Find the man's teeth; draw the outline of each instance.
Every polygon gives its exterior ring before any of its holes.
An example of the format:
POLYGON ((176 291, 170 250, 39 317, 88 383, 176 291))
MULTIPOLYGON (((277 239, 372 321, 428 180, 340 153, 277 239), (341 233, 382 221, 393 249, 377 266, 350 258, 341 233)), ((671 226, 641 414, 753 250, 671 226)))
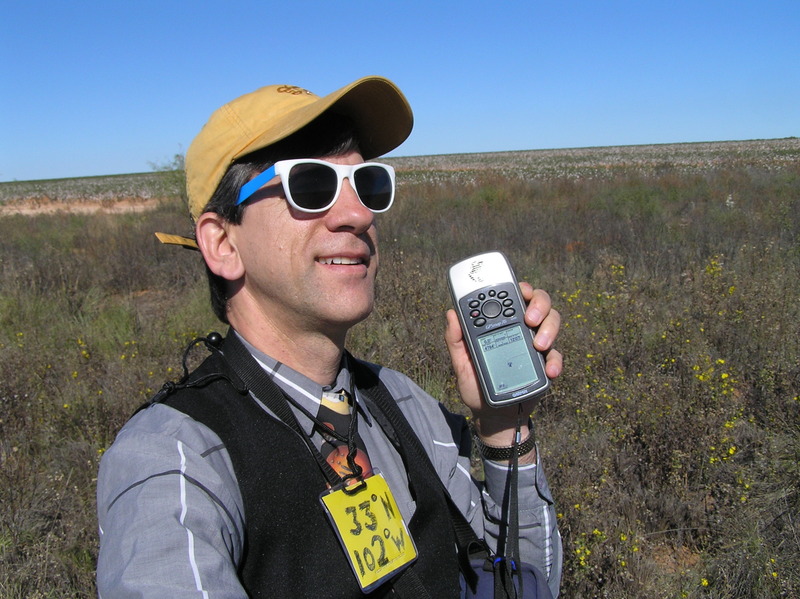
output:
POLYGON ((322 258, 318 260, 324 264, 347 265, 356 265, 361 263, 361 259, 355 259, 343 257, 336 257, 332 258, 322 258))

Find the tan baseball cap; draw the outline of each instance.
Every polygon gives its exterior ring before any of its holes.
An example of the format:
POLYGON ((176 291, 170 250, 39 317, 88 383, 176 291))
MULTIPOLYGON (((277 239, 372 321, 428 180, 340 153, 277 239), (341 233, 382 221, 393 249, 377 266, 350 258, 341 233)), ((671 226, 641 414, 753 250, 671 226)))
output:
MULTIPOLYGON (((229 166, 238 158, 271 145, 294 133, 325 112, 331 111, 348 116, 354 123, 359 139, 360 150, 365 159, 369 160, 391 151, 405 141, 413 127, 413 116, 410 106, 401 91, 388 79, 373 76, 360 79, 322 98, 303 88, 291 85, 274 85, 263 87, 229 102, 214 112, 186 151, 185 163, 189 211, 194 222, 200 216, 229 166)), ((197 248, 194 240, 180 236, 156 233, 161 242, 197 248)))

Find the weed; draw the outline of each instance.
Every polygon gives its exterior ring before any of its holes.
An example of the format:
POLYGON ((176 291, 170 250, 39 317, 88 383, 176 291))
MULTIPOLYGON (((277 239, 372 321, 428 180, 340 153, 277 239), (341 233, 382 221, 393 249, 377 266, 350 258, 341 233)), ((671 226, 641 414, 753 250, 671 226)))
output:
MULTIPOLYGON (((800 544, 796 535, 800 498, 800 386, 798 207, 800 195, 800 143, 788 141, 397 158, 399 199, 392 211, 380 217, 381 261, 376 312, 351 332, 349 346, 356 355, 406 372, 456 410, 458 402, 442 334, 448 301, 444 275, 449 264, 471 253, 497 248, 509 254, 519 276, 549 291, 564 323, 557 347, 565 354, 565 372, 534 414, 542 454, 556 498, 565 549, 564 597, 775 597, 800 595, 800 544)), ((121 216, 66 214, 0 217, 0 499, 0 595, 7 597, 91 597, 96 553, 94 481, 99 458, 133 410, 179 372, 181 350, 196 336, 222 327, 212 317, 198 254, 157 244, 153 231, 187 232, 185 207, 176 197, 150 211, 121 216)), ((58 196, 42 181, 29 186, 62 202, 85 193, 74 180, 58 196)), ((145 179, 125 178, 125 194, 144 196, 156 173, 145 179)))

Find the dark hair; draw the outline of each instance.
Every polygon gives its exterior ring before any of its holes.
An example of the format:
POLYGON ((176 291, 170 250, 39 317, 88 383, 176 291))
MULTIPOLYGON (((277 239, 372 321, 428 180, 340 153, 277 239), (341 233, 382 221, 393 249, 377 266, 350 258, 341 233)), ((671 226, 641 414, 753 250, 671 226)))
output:
MULTIPOLYGON (((295 158, 322 158, 359 150, 358 138, 354 124, 348 117, 334 113, 325 113, 292 135, 272 145, 244 156, 233 162, 224 175, 203 212, 214 212, 232 224, 240 224, 248 203, 236 204, 241 187, 256 175, 264 171, 278 161, 295 158)), ((227 324, 228 281, 212 272, 206 264, 212 309, 217 317, 223 322, 227 324)))

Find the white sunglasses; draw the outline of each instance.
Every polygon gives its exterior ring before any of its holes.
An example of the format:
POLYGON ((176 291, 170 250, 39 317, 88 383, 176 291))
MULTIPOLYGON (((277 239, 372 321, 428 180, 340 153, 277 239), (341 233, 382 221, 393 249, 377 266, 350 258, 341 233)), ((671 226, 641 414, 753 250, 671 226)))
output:
POLYGON ((374 213, 381 213, 389 209, 393 202, 395 191, 395 172, 392 166, 379 163, 364 163, 353 165, 343 165, 315 159, 294 159, 279 161, 241 187, 236 206, 249 199, 261 187, 276 176, 280 177, 286 200, 297 210, 308 213, 319 213, 330 209, 338 199, 344 178, 349 179, 362 204, 374 213))

